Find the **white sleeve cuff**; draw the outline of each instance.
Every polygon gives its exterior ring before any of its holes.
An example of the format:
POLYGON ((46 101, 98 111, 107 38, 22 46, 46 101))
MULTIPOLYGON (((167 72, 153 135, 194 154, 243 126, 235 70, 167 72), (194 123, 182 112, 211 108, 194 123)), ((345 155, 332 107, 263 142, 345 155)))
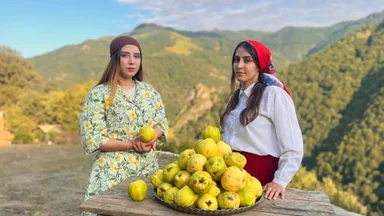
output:
POLYGON ((286 188, 286 187, 288 183, 288 182, 282 180, 275 177, 273 180, 273 182, 282 186, 285 188, 286 188))

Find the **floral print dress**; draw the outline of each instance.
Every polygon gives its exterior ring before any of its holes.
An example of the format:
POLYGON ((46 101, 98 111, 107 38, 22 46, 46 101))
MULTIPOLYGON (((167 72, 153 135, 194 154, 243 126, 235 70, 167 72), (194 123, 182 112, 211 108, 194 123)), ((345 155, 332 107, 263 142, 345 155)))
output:
MULTIPOLYGON (((138 153, 132 150, 127 151, 105 152, 97 151, 108 139, 115 139, 123 141, 127 141, 132 139, 138 135, 140 128, 149 125, 153 127, 158 126, 166 136, 168 125, 163 104, 159 93, 147 83, 136 81, 136 91, 133 97, 128 97, 125 93, 122 87, 118 86, 112 106, 110 102, 110 85, 99 85, 92 89, 85 99, 80 116, 80 134, 84 152, 88 154, 96 152, 95 160, 93 164, 85 197, 86 200, 95 195, 105 191, 131 176, 149 176, 158 169, 158 165, 154 151, 143 153, 138 153)), ((163 143, 158 143, 159 147, 163 143)))

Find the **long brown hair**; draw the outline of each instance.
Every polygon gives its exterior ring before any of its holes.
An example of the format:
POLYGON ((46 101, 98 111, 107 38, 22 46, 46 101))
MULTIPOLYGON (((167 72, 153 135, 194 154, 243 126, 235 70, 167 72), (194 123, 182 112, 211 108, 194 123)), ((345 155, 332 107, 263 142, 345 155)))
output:
MULTIPOLYGON (((232 61, 232 65, 231 88, 231 92, 228 103, 224 112, 220 117, 220 125, 222 129, 224 125, 224 119, 231 111, 235 109, 239 102, 240 85, 236 90, 236 75, 233 66, 235 59, 236 52, 238 48, 243 47, 251 56, 256 65, 259 70, 259 74, 258 81, 261 75, 258 57, 255 50, 252 45, 244 41, 239 43, 235 49, 233 54, 232 61)), ((250 98, 248 99, 246 108, 241 112, 240 117, 240 123, 244 126, 248 125, 251 122, 258 116, 259 112, 259 108, 262 95, 266 87, 267 86, 259 81, 253 86, 251 93, 250 98)))
MULTIPOLYGON (((110 101, 107 102, 111 105, 109 106, 112 107, 112 106, 117 89, 117 86, 119 82, 118 77, 119 72, 120 74, 120 57, 121 51, 121 47, 118 52, 114 53, 110 58, 110 60, 101 78, 97 84, 96 85, 96 86, 102 84, 110 84, 111 88, 110 101)), ((142 52, 139 46, 140 54, 140 66, 138 72, 134 75, 133 79, 135 80, 142 81, 144 77, 143 73, 142 60, 142 52)))

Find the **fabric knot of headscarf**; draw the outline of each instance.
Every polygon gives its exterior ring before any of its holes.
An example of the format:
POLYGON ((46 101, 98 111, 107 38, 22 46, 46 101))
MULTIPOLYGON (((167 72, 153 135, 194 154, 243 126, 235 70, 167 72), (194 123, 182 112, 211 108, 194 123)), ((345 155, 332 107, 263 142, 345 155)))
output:
POLYGON ((261 77, 260 83, 261 82, 267 85, 272 85, 277 86, 284 89, 289 95, 291 95, 290 91, 287 88, 282 82, 277 79, 276 74, 276 70, 272 63, 272 55, 269 49, 263 44, 258 41, 254 40, 249 40, 244 41, 253 46, 252 47, 254 48, 258 58, 259 62, 259 66, 261 77))

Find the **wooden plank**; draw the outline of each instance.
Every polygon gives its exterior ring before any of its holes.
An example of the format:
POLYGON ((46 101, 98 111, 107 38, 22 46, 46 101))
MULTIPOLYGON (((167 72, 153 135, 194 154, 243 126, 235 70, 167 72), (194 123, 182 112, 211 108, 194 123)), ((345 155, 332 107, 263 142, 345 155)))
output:
MULTIPOLYGON (((80 207, 83 211, 87 211, 107 215, 122 215, 147 216, 151 215, 158 216, 178 216, 191 215, 185 213, 179 212, 162 205, 162 204, 157 201, 153 194, 154 189, 148 178, 142 177, 131 177, 119 184, 115 187, 101 194, 97 195, 82 203, 80 207), (127 188, 129 183, 138 179, 142 179, 148 183, 148 193, 146 199, 141 202, 135 202, 127 195, 127 188)), ((314 191, 302 191, 294 189, 287 189, 286 199, 273 201, 271 200, 262 199, 259 204, 250 210, 236 215, 246 216, 257 215, 263 216, 280 215, 335 215, 328 198, 324 192, 314 191)))
POLYGON ((276 213, 286 215, 305 215, 303 216, 310 215, 335 215, 332 207, 330 203, 318 202, 314 202, 311 200, 302 201, 304 200, 297 201, 295 200, 286 200, 288 199, 280 200, 275 200, 273 201, 264 199, 261 203, 252 210, 252 212, 263 212, 276 213))
MULTIPOLYGON (((160 204, 154 205, 149 208, 144 207, 140 205, 133 207, 129 205, 123 205, 120 203, 114 203, 113 204, 114 200, 104 200, 104 202, 102 203, 96 202, 91 202, 91 207, 87 207, 86 205, 82 205, 83 209, 88 209, 88 211, 104 215, 108 215, 131 216, 147 216, 151 215, 156 216, 190 216, 191 214, 184 213, 171 209, 160 204), (99 206, 96 209, 95 206, 99 206), (103 203, 106 202, 109 204, 103 203)), ((244 216, 253 216, 256 214, 259 216, 285 216, 288 214, 281 214, 277 212, 272 213, 268 212, 249 211, 235 215, 244 216)))
POLYGON ((328 197, 324 191, 306 191, 288 188, 286 192, 286 198, 290 200, 294 200, 303 201, 310 200, 316 202, 321 202, 330 203, 330 201, 328 197))

